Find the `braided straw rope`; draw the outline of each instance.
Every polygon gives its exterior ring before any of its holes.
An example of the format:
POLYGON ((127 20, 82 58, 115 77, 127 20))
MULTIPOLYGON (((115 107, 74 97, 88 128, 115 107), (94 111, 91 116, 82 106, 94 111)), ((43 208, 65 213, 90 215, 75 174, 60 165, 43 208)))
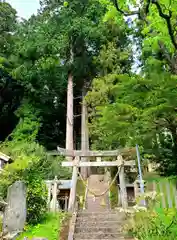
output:
POLYGON ((111 183, 109 186, 103 193, 99 194, 94 193, 93 190, 89 189, 82 176, 78 170, 78 173, 80 178, 83 184, 88 190, 88 192, 89 192, 95 197, 93 198, 104 196, 110 189, 114 183, 117 178, 118 175, 122 166, 123 166, 123 164, 118 166, 118 170, 111 183))

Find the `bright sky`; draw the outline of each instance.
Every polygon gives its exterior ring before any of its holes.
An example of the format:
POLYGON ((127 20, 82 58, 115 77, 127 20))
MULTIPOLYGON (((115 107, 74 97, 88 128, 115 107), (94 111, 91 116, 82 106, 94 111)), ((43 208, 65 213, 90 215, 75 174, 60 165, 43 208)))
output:
POLYGON ((19 17, 21 17, 27 19, 33 14, 36 14, 37 13, 37 9, 39 9, 39 0, 6 0, 6 2, 10 3, 13 8, 16 9, 17 12, 19 17))

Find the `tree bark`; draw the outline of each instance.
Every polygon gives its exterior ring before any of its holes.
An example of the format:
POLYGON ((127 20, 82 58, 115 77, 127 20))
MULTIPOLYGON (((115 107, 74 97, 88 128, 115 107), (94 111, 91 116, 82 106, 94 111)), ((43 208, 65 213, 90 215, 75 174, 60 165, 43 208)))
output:
MULTIPOLYGON (((66 149, 69 150, 73 150, 73 77, 71 73, 68 75, 68 79, 67 96, 67 107, 66 124, 66 149)), ((67 157, 67 160, 72 160, 72 158, 71 157, 67 157)))
POLYGON ((170 53, 165 46, 165 45, 162 41, 158 41, 158 44, 160 48, 161 52, 162 53, 164 57, 167 61, 170 67, 172 73, 176 75, 177 75, 177 58, 176 54, 172 54, 174 55, 170 54, 170 53))
MULTIPOLYGON (((82 95, 82 106, 81 123, 81 149, 82 151, 86 151, 89 150, 89 141, 88 124, 88 115, 86 101, 85 103, 84 98, 86 94, 85 86, 84 88, 83 86, 82 95)), ((89 173, 89 167, 82 167, 81 170, 82 177, 85 179, 88 177, 89 173)), ((82 156, 81 161, 88 161, 88 158, 82 156)))

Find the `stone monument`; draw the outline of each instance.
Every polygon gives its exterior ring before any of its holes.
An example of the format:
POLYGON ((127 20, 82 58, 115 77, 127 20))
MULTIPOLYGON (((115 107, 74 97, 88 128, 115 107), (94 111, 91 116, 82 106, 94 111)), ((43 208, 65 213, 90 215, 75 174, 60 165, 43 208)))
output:
POLYGON ((14 239, 15 236, 19 233, 23 231, 25 225, 26 219, 26 211, 27 213, 26 206, 26 188, 25 184, 21 181, 17 181, 8 188, 7 201, 7 205, 5 208, 3 220, 3 236, 8 236, 7 239, 14 239))

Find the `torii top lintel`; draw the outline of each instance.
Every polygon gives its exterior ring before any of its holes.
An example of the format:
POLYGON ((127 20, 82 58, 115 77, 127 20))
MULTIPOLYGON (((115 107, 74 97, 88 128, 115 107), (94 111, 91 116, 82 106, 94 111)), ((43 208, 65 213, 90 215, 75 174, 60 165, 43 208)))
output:
POLYGON ((58 152, 54 154, 57 155, 61 155, 71 157, 115 157, 119 155, 124 155, 122 156, 131 155, 129 154, 135 151, 135 148, 128 148, 115 150, 101 151, 91 151, 73 150, 68 150, 63 148, 57 147, 58 152))

